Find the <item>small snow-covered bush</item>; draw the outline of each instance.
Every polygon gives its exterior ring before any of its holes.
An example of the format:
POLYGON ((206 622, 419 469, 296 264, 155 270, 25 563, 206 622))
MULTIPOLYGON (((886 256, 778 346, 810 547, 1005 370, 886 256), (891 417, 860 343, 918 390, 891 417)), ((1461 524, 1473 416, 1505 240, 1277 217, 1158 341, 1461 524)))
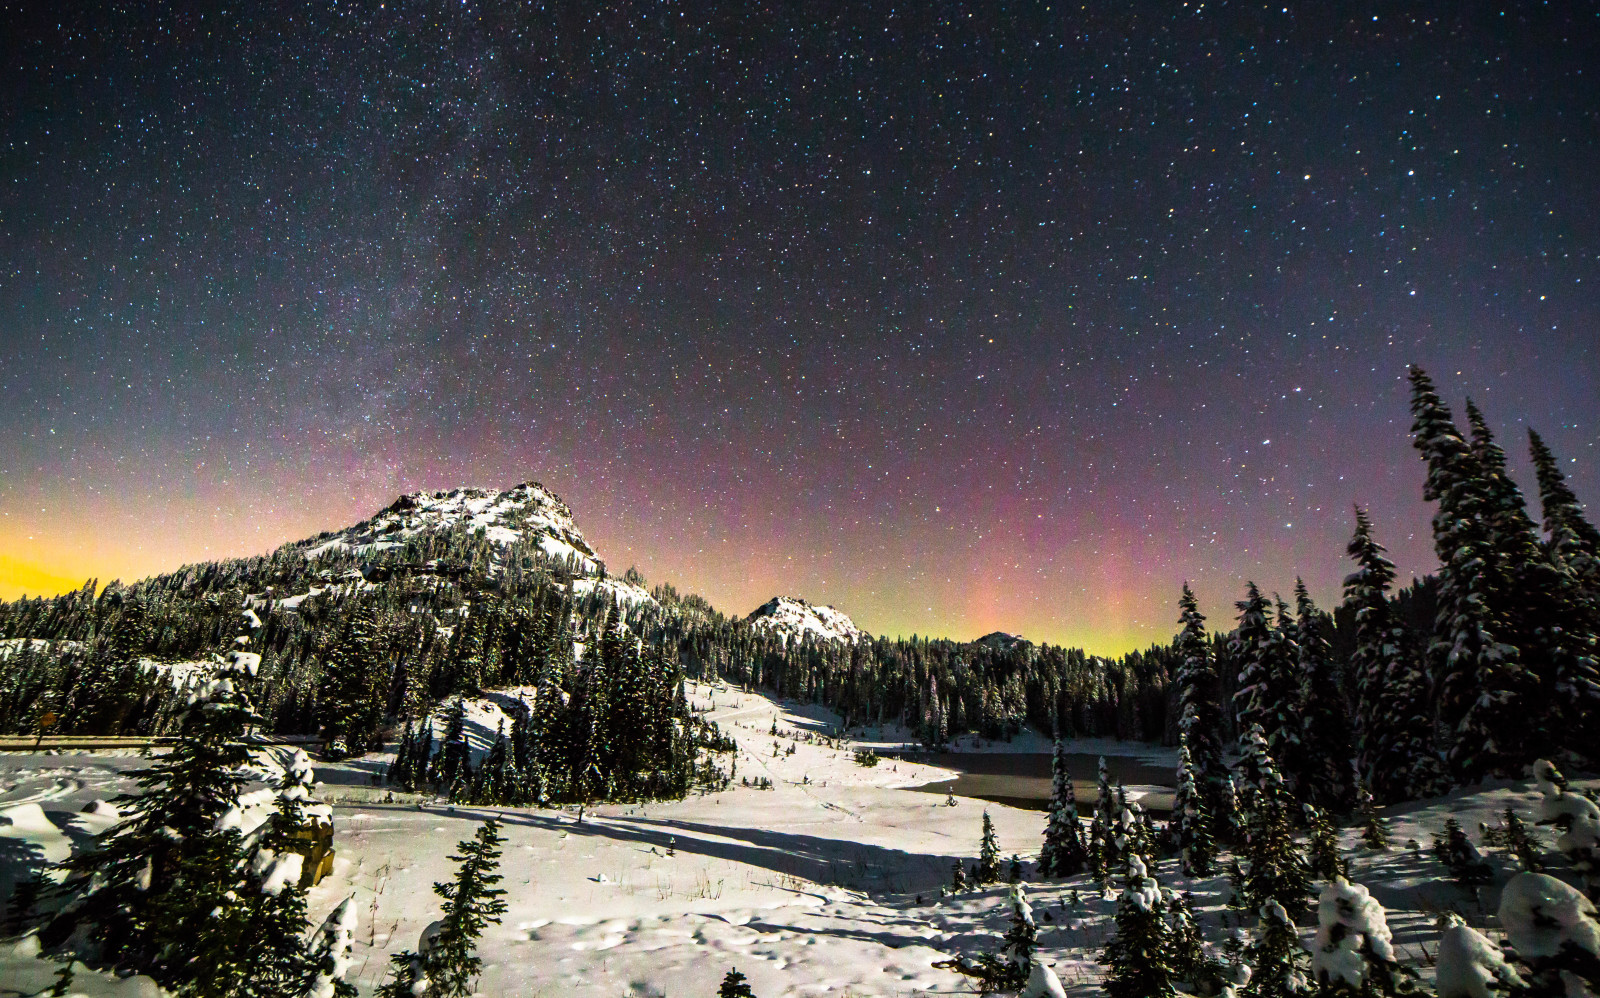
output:
POLYGON ((1439 942, 1436 961, 1436 986, 1438 998, 1494 998, 1511 988, 1525 988, 1526 984, 1509 963, 1500 948, 1482 934, 1464 923, 1461 917, 1452 913, 1446 916, 1445 930, 1439 942))
POLYGON ((1534 992, 1554 995, 1567 992, 1561 976, 1568 973, 1588 982, 1592 989, 1600 985, 1600 921, 1593 903, 1571 886, 1546 874, 1522 872, 1513 877, 1503 890, 1498 916, 1517 958, 1529 968, 1534 992))

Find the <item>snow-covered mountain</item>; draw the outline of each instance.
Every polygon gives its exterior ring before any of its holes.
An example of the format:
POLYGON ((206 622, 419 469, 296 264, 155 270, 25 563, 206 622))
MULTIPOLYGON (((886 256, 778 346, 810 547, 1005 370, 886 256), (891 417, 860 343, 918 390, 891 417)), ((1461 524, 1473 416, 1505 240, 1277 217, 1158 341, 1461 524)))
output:
POLYGON ((489 542, 506 546, 521 540, 536 545, 552 558, 570 559, 580 571, 594 572, 602 566, 599 557, 576 526, 570 509, 561 499, 538 483, 527 482, 506 490, 467 488, 407 494, 368 520, 307 542, 306 556, 311 559, 332 551, 376 552, 402 546, 407 538, 421 533, 444 531, 464 525, 470 532, 482 529, 489 542))
POLYGON ((1017 646, 1031 644, 1026 639, 1001 631, 994 631, 977 639, 974 643, 985 645, 998 651, 1008 651, 1017 646))
POLYGON ((776 633, 784 639, 845 642, 852 644, 871 637, 854 624, 848 615, 830 606, 816 606, 798 598, 778 596, 774 598, 750 614, 746 619, 752 627, 776 633))

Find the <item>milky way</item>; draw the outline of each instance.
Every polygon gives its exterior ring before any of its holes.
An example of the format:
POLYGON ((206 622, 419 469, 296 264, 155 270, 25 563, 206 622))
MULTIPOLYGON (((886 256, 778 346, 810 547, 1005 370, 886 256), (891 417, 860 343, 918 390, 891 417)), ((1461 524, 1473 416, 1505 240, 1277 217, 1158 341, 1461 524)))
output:
POLYGON ((1421 465, 1408 443, 1404 365, 1421 363, 1457 406, 1470 393, 1516 456, 1531 425, 1558 451, 1581 498, 1600 497, 1599 341, 1600 22, 1588 6, 1440 4, 1399 16, 1395 4, 740 4, 314 5, 291 15, 244 3, 208 13, 88 4, 72 15, 11 13, 0 93, 0 595, 9 597, 271 547, 366 516, 404 490, 541 481, 564 497, 614 571, 630 565, 742 614, 780 592, 838 605, 875 633, 973 636, 997 628, 1110 652, 1171 636, 1183 579, 1220 624, 1248 578, 1287 594, 1299 572, 1324 604, 1336 601, 1352 501, 1367 504, 1404 574, 1432 567, 1421 465))

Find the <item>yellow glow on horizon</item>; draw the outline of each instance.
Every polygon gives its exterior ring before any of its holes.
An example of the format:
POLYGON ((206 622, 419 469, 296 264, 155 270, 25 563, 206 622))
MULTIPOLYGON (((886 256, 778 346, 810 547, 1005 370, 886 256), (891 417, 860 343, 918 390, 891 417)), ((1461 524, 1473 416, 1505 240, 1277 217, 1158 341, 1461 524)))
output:
POLYGON ((52 596, 79 589, 88 577, 71 576, 5 555, 0 553, 0 599, 14 600, 24 596, 52 596))

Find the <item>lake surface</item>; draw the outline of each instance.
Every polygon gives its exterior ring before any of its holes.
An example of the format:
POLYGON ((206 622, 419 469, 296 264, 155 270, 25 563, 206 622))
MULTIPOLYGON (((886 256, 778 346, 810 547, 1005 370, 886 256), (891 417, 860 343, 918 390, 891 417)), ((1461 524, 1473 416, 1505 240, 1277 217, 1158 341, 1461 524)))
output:
MULTIPOLYGON (((977 798, 1026 809, 1047 810, 1050 795, 1052 755, 1043 753, 908 753, 907 759, 959 771, 957 778, 926 784, 912 789, 925 793, 977 798)), ((1131 756, 1106 756, 1107 771, 1114 786, 1120 780, 1149 812, 1166 813, 1171 811, 1174 777, 1174 770, 1131 756)), ((1082 816, 1091 813, 1098 795, 1097 780, 1098 755, 1067 754, 1067 761, 1082 816)))

